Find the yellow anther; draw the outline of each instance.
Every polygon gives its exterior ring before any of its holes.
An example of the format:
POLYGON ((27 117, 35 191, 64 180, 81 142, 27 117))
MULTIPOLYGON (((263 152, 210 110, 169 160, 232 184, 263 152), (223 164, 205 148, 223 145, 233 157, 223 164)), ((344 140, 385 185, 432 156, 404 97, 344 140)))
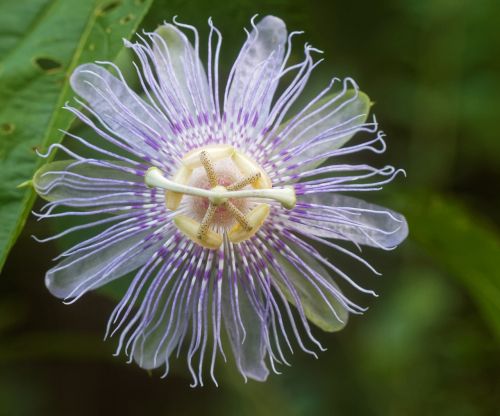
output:
POLYGON ((224 145, 213 145, 207 146, 193 150, 185 155, 182 160, 183 165, 191 169, 194 169, 202 166, 202 162, 200 156, 203 151, 207 152, 212 162, 231 157, 235 151, 232 146, 223 144, 224 145))
POLYGON ((253 182, 252 184, 253 188, 262 189, 272 188, 272 183, 269 177, 259 165, 255 162, 245 155, 237 151, 235 151, 232 156, 232 160, 236 165, 240 171, 245 177, 254 175, 256 171, 260 173, 259 179, 253 182))
MULTIPOLYGON (((166 190, 165 195, 166 207, 171 210, 176 210, 179 206, 181 202, 183 195, 182 193, 175 192, 166 190)), ((175 182, 183 185, 187 184, 190 178, 193 170, 185 166, 181 166, 177 172, 171 180, 175 182)))
POLYGON ((204 240, 209 230, 209 228, 215 214, 217 208, 214 204, 210 203, 202 221, 199 227, 197 236, 199 240, 204 240))
POLYGON ((206 172, 210 187, 212 188, 216 186, 217 186, 217 176, 215 171, 214 166, 208 153, 205 149, 200 154, 200 161, 206 172))
POLYGON ((173 219, 174 223, 180 231, 190 239, 205 248, 214 250, 219 248, 222 244, 223 240, 222 236, 208 228, 202 240, 198 237, 198 233, 201 225, 200 223, 184 215, 178 215, 173 219))
POLYGON ((234 191, 239 190, 243 188, 248 185, 252 185, 260 179, 262 175, 260 172, 255 173, 255 174, 248 176, 241 180, 232 184, 232 185, 228 186, 227 189, 229 191, 234 191))
POLYGON ((224 205, 231 213, 233 216, 244 230, 249 231, 252 229, 246 217, 234 204, 229 201, 227 201, 224 205))
POLYGON ((234 243, 238 243, 248 239, 252 237, 257 232, 264 222, 269 214, 270 210, 270 206, 267 204, 259 204, 246 215, 246 218, 250 227, 249 231, 245 229, 239 224, 237 224, 229 231, 228 236, 229 240, 234 243))

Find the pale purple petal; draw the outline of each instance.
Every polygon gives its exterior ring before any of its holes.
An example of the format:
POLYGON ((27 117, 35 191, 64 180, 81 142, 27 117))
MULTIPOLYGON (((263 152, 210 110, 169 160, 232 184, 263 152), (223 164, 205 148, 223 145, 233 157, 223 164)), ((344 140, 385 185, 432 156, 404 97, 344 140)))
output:
POLYGON ((253 129, 263 125, 268 114, 273 96, 277 87, 285 53, 287 34, 285 23, 279 18, 272 16, 266 16, 257 23, 243 46, 231 72, 224 108, 225 112, 235 124, 248 124, 253 129))
POLYGON ((282 366, 291 364, 288 355, 298 349, 315 357, 324 349, 314 335, 316 327, 330 333, 344 328, 350 314, 361 314, 366 310, 349 299, 346 290, 356 290, 367 295, 377 295, 369 288, 363 288, 318 246, 354 260, 374 274, 379 274, 357 251, 361 244, 391 250, 408 236, 408 225, 401 214, 341 193, 377 191, 405 171, 389 166, 378 168, 363 164, 354 165, 342 159, 360 152, 383 153, 387 145, 375 119, 367 121, 371 103, 351 79, 333 81, 297 112, 293 113, 317 64, 320 51, 307 44, 298 62, 292 54, 292 38, 300 32, 287 33, 283 20, 267 15, 253 26, 230 72, 223 95, 220 90, 219 65, 222 35, 209 19, 208 68, 202 65, 198 29, 178 21, 160 26, 155 32, 138 34, 135 42, 124 42, 136 55, 135 67, 141 91, 133 92, 115 63, 81 64, 71 76, 71 86, 83 100, 76 99, 79 109, 68 104, 64 107, 99 138, 97 143, 67 131, 66 138, 94 156, 84 156, 61 144, 52 144, 41 157, 50 157, 56 149, 73 159, 47 163, 33 177, 35 191, 48 202, 35 214, 38 218, 71 217, 80 222, 55 235, 35 240, 44 242, 96 228, 94 235, 73 245, 55 258, 59 263, 45 274, 49 292, 71 304, 92 290, 130 273, 130 284, 108 320, 106 338, 117 339, 116 355, 123 354, 143 369, 162 369, 163 378, 169 374, 172 357, 183 357, 194 386, 203 386, 208 377, 217 385, 215 369, 221 360, 233 362, 245 380, 265 381, 271 372, 279 374, 282 366), (252 197, 226 205, 220 192, 181 188, 179 184, 203 189, 209 184, 227 187, 248 174, 242 189, 256 188, 252 197), (294 192, 295 205, 284 207, 261 192, 254 171, 269 177, 275 192, 294 192), (199 169, 184 157, 192 151, 202 159, 199 169), (172 194, 186 191, 179 205, 171 204, 172 194), (163 175, 162 182, 149 181, 151 172, 163 175), (346 143, 358 132, 363 138, 346 143), (247 238, 233 238, 238 231, 247 238), (218 160, 209 160, 208 154, 215 154, 218 160))

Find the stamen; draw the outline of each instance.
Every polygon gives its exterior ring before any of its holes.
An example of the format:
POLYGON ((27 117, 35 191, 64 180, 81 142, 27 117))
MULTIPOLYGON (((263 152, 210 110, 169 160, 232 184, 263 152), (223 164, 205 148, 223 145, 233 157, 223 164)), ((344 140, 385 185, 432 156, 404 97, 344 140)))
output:
POLYGON ((203 166, 206 172, 210 187, 213 188, 218 185, 217 180, 217 176, 212 162, 210 158, 209 157, 208 152, 204 150, 200 154, 200 159, 203 166))
POLYGON ((240 224, 236 224, 228 233, 229 240, 234 243, 238 243, 246 240, 252 237, 260 228, 269 214, 270 210, 270 206, 267 204, 258 204, 253 210, 249 212, 246 216, 250 229, 244 229, 240 224))
POLYGON ((200 153, 204 151, 208 152, 212 161, 215 162, 222 159, 230 157, 234 154, 235 150, 231 145, 211 145, 201 149, 195 149, 190 152, 183 157, 182 161, 183 165, 189 168, 194 169, 198 167, 202 166, 200 158, 200 153))
POLYGON ((232 160, 236 165, 244 176, 249 176, 254 175, 257 167, 261 173, 260 178, 252 184, 253 187, 261 189, 266 188, 272 188, 272 184, 267 174, 253 161, 245 155, 237 151, 235 151, 232 156, 232 160))
MULTIPOLYGON (((183 195, 183 193, 176 192, 167 190, 165 193, 166 207, 173 211, 177 209, 181 202, 183 195)), ((192 174, 192 169, 185 166, 181 166, 181 167, 174 176, 172 180, 177 183, 183 184, 187 184, 192 174)))
POLYGON ((195 242, 203 247, 213 250, 217 249, 222 245, 223 239, 221 235, 209 229, 208 229, 203 239, 198 239, 198 232, 201 224, 185 215, 179 215, 173 218, 174 223, 179 230, 186 236, 195 242))
POLYGON ((248 185, 253 184, 260 179, 262 173, 258 172, 254 174, 249 176, 248 176, 241 180, 230 185, 225 188, 229 191, 234 191, 239 190, 243 188, 248 185))
POLYGON ((217 208, 215 204, 211 203, 209 203, 209 205, 202 221, 199 228, 197 237, 201 240, 204 240, 214 216, 217 208))
POLYGON ((224 205, 231 213, 234 216, 237 221, 246 231, 250 231, 252 228, 247 219, 245 215, 233 204, 229 201, 227 201, 224 205))

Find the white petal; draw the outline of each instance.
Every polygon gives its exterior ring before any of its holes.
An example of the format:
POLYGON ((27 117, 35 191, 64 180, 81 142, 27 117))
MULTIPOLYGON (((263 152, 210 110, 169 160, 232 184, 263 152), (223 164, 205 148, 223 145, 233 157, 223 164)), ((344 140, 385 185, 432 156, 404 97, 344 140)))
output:
MULTIPOLYGON (((275 252, 278 262, 283 268, 289 281, 293 286, 306 316, 310 321, 323 330, 329 332, 334 332, 343 329, 347 323, 348 319, 348 312, 345 306, 340 301, 343 297, 342 293, 323 266, 302 248, 293 243, 287 242, 288 246, 304 265, 299 269, 289 260, 297 260, 288 253, 283 252, 279 253, 275 252), (306 268, 312 268, 312 272, 306 268)), ((285 283, 282 277, 275 270, 275 282, 291 304, 297 306, 297 300, 285 283)))
MULTIPOLYGON (((142 179, 137 176, 112 167, 113 165, 117 166, 121 165, 116 162, 109 162, 109 167, 100 166, 90 162, 82 163, 72 160, 65 160, 48 163, 42 166, 35 174, 33 178, 33 184, 37 193, 43 198, 49 201, 57 201, 70 198, 76 198, 80 199, 101 197, 106 199, 100 199, 101 204, 105 202, 109 203, 113 202, 113 198, 110 194, 110 191, 102 188, 103 184, 95 180, 108 180, 104 183, 109 187, 122 187, 125 191, 128 186, 127 182, 137 183, 142 184, 142 179), (86 188, 82 190, 82 186, 86 188)), ((120 202, 119 198, 114 202, 120 202)))
MULTIPOLYGON (((341 147, 350 140, 353 136, 366 121, 370 110, 370 100, 367 95, 356 89, 348 89, 335 94, 326 96, 306 110, 302 116, 289 126, 285 123, 280 130, 287 129, 284 144, 293 156, 291 163, 300 165, 300 170, 312 169, 318 166, 326 160, 322 155, 341 147), (319 157, 312 162, 308 160, 319 157)), ((279 152, 281 148, 277 148, 275 152, 279 152)))
POLYGON ((237 297, 237 301, 239 305, 239 315, 245 331, 245 334, 238 319, 238 312, 235 311, 236 305, 236 296, 233 289, 232 294, 228 285, 232 284, 228 275, 223 284, 222 307, 222 311, 226 330, 239 371, 246 377, 260 381, 265 381, 269 374, 265 361, 266 353, 264 335, 264 324, 253 306, 250 302, 243 286, 239 284, 239 292, 237 297))
POLYGON ((263 122, 268 114, 272 99, 278 83, 278 77, 283 61, 287 36, 285 23, 279 18, 272 16, 265 16, 250 34, 241 51, 233 68, 234 77, 230 86, 225 107, 227 113, 237 114, 241 108, 245 111, 253 110, 250 106, 258 106, 259 119, 263 122))
MULTIPOLYGON (((408 234, 408 225, 403 215, 380 206, 368 203, 359 199, 334 193, 304 194, 298 198, 300 202, 320 205, 320 207, 307 207, 307 218, 301 217, 297 219, 305 224, 299 224, 295 222, 289 223, 294 227, 305 232, 318 236, 352 241, 359 244, 383 248, 392 248, 404 241, 408 234), (326 212, 329 217, 327 219, 323 218, 326 212)), ((294 218, 293 211, 289 215, 294 218)))
POLYGON ((143 265, 162 244, 158 241, 147 244, 145 240, 154 230, 147 229, 137 234, 132 234, 121 240, 117 240, 87 255, 79 252, 68 256, 55 267, 48 271, 45 278, 45 283, 49 291, 58 298, 76 297, 90 289, 94 289, 110 282, 143 265), (120 257, 119 262, 110 265, 120 257))
POLYGON ((144 137, 152 136, 154 132, 160 134, 166 134, 166 129, 161 117, 157 112, 136 94, 129 89, 124 83, 105 69, 95 64, 83 64, 76 68, 71 77, 70 82, 74 91, 88 102, 92 108, 117 135, 135 147, 144 148, 144 137))
POLYGON ((192 115, 211 109, 211 103, 207 77, 200 59, 198 55, 187 38, 178 28, 171 24, 166 24, 159 27, 155 32, 161 38, 153 37, 153 49, 158 76, 162 87, 172 92, 169 96, 178 97, 182 101, 176 104, 187 108, 192 115))
MULTIPOLYGON (((175 281, 183 276, 178 272, 170 281, 165 289, 162 293, 156 309, 150 317, 148 323, 142 328, 141 332, 138 336, 134 346, 133 355, 134 361, 142 368, 150 370, 164 365, 169 358, 172 351, 176 348, 184 330, 177 328, 177 322, 183 328, 187 327, 190 321, 189 316, 181 315, 184 310, 184 304, 181 299, 177 299, 174 309, 173 299, 168 299, 171 295, 175 281)), ((190 313, 191 307, 185 309, 190 313)), ((141 319, 147 319, 144 315, 141 319)), ((191 299, 191 304, 194 300, 195 299, 191 299)))

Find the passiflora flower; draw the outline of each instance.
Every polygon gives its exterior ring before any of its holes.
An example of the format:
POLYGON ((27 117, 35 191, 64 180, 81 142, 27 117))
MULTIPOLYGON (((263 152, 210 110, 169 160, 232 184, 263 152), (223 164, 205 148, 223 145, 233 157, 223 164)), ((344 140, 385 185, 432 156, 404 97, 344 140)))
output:
POLYGON ((118 337, 117 355, 123 352, 145 370, 162 367, 167 376, 171 356, 185 352, 194 385, 202 385, 205 370, 216 383, 214 370, 217 359, 234 360, 243 377, 262 381, 281 364, 288 364, 286 353, 297 347, 311 354, 322 347, 312 334, 310 323, 329 333, 345 327, 349 314, 361 314, 364 309, 348 299, 339 288, 339 283, 367 292, 317 250, 322 245, 338 251, 374 269, 355 252, 361 244, 391 250, 407 237, 407 225, 402 215, 341 193, 378 190, 400 172, 392 167, 374 168, 364 164, 347 164, 344 156, 361 151, 384 152, 385 144, 375 119, 368 121, 370 100, 351 79, 333 81, 298 111, 292 111, 317 63, 311 55, 321 52, 305 44, 303 61, 289 65, 295 31, 288 34, 283 20, 269 15, 254 23, 224 85, 218 75, 222 34, 209 19, 208 60, 205 68, 200 57, 198 33, 194 27, 176 22, 162 25, 155 32, 138 35, 138 43, 124 43, 135 52, 141 92, 133 92, 117 67, 108 61, 81 65, 72 74, 71 85, 83 110, 67 104, 65 108, 96 132, 102 142, 94 142, 67 132, 67 136, 93 151, 94 157, 83 156, 62 145, 52 145, 45 156, 58 147, 72 158, 46 164, 35 175, 33 183, 38 194, 49 201, 37 215, 42 218, 72 216, 89 220, 41 242, 96 226, 95 234, 59 255, 60 262, 46 274, 46 285, 51 293, 71 304, 90 291, 132 272, 130 286, 110 316, 106 335, 118 337), (353 145, 345 145, 357 132, 362 139, 353 145), (354 245, 354 252, 341 242, 354 245))

